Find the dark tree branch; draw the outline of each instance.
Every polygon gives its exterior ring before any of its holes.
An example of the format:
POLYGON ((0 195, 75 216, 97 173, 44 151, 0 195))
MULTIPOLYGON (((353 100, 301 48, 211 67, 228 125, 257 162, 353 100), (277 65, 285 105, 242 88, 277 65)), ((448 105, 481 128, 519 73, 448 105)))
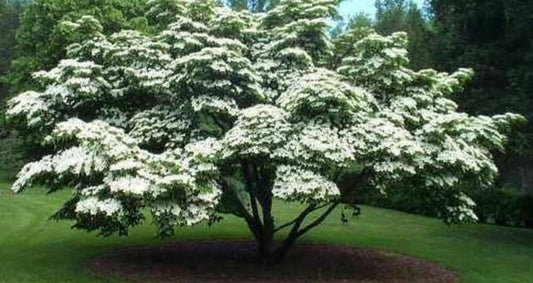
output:
POLYGON ((261 219, 259 214, 259 210, 257 205, 257 201, 255 195, 251 192, 249 192, 250 203, 251 205, 253 216, 253 217, 258 224, 262 226, 261 219))
POLYGON ((309 214, 317 209, 315 205, 310 205, 294 220, 294 224, 289 234, 275 253, 274 260, 277 264, 286 254, 293 245, 297 239, 306 233, 313 228, 317 226, 324 221, 327 217, 338 205, 341 201, 336 201, 329 205, 331 206, 314 221, 302 229, 299 228, 305 219, 309 214))
POLYGON ((257 205, 257 200, 261 201, 258 196, 258 192, 257 184, 257 179, 255 175, 254 170, 253 164, 249 161, 241 161, 241 165, 242 167, 245 180, 245 186, 250 198, 250 203, 252 211, 252 214, 254 225, 258 229, 258 233, 261 235, 258 241, 261 242, 264 240, 265 236, 264 229, 265 231, 264 225, 265 217, 263 213, 263 224, 261 218, 259 214, 259 209, 257 205))
POLYGON ((340 203, 340 201, 335 201, 337 202, 332 203, 328 209, 314 221, 302 229, 298 231, 297 236, 298 237, 299 237, 308 232, 308 231, 322 223, 329 215, 340 203))
POLYGON ((314 207, 312 208, 309 207, 302 211, 300 215, 291 221, 284 224, 280 226, 275 229, 275 232, 277 232, 296 223, 297 221, 303 217, 304 218, 310 213, 324 207, 328 205, 329 204, 324 204, 319 206, 313 205, 309 205, 314 207))
POLYGON ((296 222, 298 218, 296 218, 291 221, 284 224, 276 228, 274 232, 276 233, 277 232, 296 223, 296 222))
POLYGON ((265 260, 270 263, 272 259, 275 247, 274 238, 275 228, 274 223, 274 219, 272 215, 272 203, 273 197, 266 174, 265 170, 254 164, 250 164, 249 167, 252 172, 256 182, 256 188, 258 196, 258 199, 261 205, 263 221, 263 242, 260 243, 260 253, 263 254, 265 260))
MULTIPOLYGON (((363 184, 371 171, 367 168, 365 168, 350 181, 341 193, 341 198, 331 203, 318 206, 314 204, 309 205, 305 210, 300 213, 300 215, 293 220, 278 227, 274 230, 276 232, 292 225, 290 232, 280 246, 276 250, 274 256, 274 263, 279 262, 287 253, 294 244, 296 240, 308 232, 322 223, 335 209, 341 202, 349 201, 349 198, 355 193, 355 189, 363 184), (313 221, 304 227, 302 229, 301 227, 307 216, 313 212, 326 206, 330 206, 313 221)), ((338 172, 336 178, 339 178, 342 172, 338 172)))
POLYGON ((301 212, 299 216, 291 222, 294 223, 292 228, 285 240, 282 242, 281 246, 277 249, 275 253, 275 257, 274 261, 276 262, 283 258, 289 249, 293 244, 297 238, 298 231, 302 223, 306 219, 307 215, 314 211, 316 207, 316 204, 310 204, 305 210, 301 212))

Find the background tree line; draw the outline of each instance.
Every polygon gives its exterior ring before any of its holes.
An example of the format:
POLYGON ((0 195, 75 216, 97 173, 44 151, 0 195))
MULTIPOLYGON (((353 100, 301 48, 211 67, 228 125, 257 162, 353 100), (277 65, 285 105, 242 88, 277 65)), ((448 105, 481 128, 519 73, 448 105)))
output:
MULTIPOLYGON (((533 2, 526 0, 427 0, 422 8, 407 0, 376 0, 376 17, 360 13, 348 19, 337 19, 336 24, 331 30, 332 37, 336 37, 346 30, 356 28, 372 28, 383 34, 405 31, 409 36, 410 67, 416 70, 431 67, 450 72, 460 67, 472 67, 476 72, 475 78, 464 92, 454 98, 463 110, 472 114, 493 114, 509 111, 523 114, 531 122, 533 117, 533 2)), ((137 16, 147 9, 144 0, 103 0, 91 1, 69 0, 1 0, 0 5, 0 72, 2 78, 0 88, 2 103, 8 95, 26 89, 31 82, 31 73, 54 66, 63 55, 64 49, 69 43, 58 39, 65 30, 59 24, 60 20, 74 19, 84 14, 94 15, 102 24, 105 32, 109 34, 122 28, 135 28, 149 33, 157 24, 152 19, 137 16)), ((501 176, 493 191, 479 192, 474 198, 478 203, 478 213, 483 220, 510 225, 533 226, 533 125, 529 123, 510 139, 511 149, 502 154, 496 153, 501 176)), ((425 196, 406 196, 393 202, 381 203, 378 197, 369 198, 369 202, 424 214, 432 214, 426 208, 432 205, 424 202, 425 196)), ((276 6, 279 0, 220 0, 235 10, 246 9, 256 12, 263 12, 276 6)), ((13 136, 0 129, 2 158, 0 166, 16 168, 17 164, 12 156, 12 147, 21 143, 13 136)), ((4 124, 0 113, 0 124, 4 124)))
MULTIPOLYGON (((20 24, 20 16, 22 13, 24 7, 25 1, 14 1, 2 0, 0 3, 0 70, 0 77, 6 75, 9 69, 11 60, 13 58, 14 54, 16 38, 16 31, 20 24)), ((3 97, 7 91, 4 84, 0 84, 0 97, 3 97)))

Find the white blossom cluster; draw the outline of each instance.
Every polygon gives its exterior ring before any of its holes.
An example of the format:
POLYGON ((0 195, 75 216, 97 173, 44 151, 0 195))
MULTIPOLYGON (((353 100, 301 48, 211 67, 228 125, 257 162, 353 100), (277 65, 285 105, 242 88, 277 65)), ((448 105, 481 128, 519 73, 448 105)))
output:
POLYGON ((337 7, 340 1, 336 0, 316 0, 312 1, 300 0, 293 0, 289 1, 282 1, 267 14, 262 23, 270 29, 272 42, 266 47, 270 53, 274 53, 282 51, 287 48, 299 47, 309 54, 309 56, 318 61, 321 56, 330 54, 332 45, 326 30, 329 18, 337 15, 337 7))
POLYGON ((129 135, 138 140, 141 145, 157 145, 166 148, 175 148, 182 146, 188 142, 187 133, 191 126, 191 122, 188 117, 184 117, 180 111, 176 111, 179 106, 172 107, 166 106, 156 106, 154 108, 138 113, 129 121, 132 126, 129 135))
POLYGON ((245 156, 249 155, 254 156, 258 156, 263 155, 267 156, 286 141, 291 129, 289 122, 287 120, 288 115, 285 111, 275 106, 262 104, 259 104, 252 107, 242 110, 234 127, 226 133, 222 141, 224 147, 223 151, 225 156, 229 157, 235 154, 245 156))
MULTIPOLYGON (((212 220, 226 191, 222 185, 229 178, 245 183, 244 164, 257 165, 254 172, 262 178, 263 189, 280 199, 315 203, 345 200, 353 188, 340 188, 339 179, 346 173, 360 173, 360 186, 382 190, 413 186, 442 191, 461 188, 468 184, 489 185, 497 173, 490 151, 504 148, 504 132, 522 117, 512 114, 476 117, 457 112, 457 105, 449 98, 473 72, 464 68, 451 75, 430 70, 413 71, 407 68, 406 34, 398 33, 383 37, 370 30, 350 32, 332 43, 325 31, 326 19, 334 14, 338 0, 282 0, 278 6, 267 14, 254 15, 247 12, 235 12, 218 6, 214 0, 150 0, 147 15, 159 29, 153 36, 126 29, 110 36, 103 35, 94 19, 86 16, 74 23, 64 23, 75 32, 88 32, 67 50, 68 57, 51 70, 34 74, 43 88, 20 94, 9 102, 7 113, 10 120, 41 134, 43 141, 55 147, 56 153, 25 165, 12 188, 19 191, 37 181, 74 187, 75 195, 63 208, 84 229, 99 229, 107 234, 125 230, 138 222, 147 207, 163 234, 176 225, 192 225, 205 220, 212 220), (350 47, 342 60, 328 64, 327 60, 335 60, 334 46, 350 47)), ((460 204, 448 207, 447 217, 461 220, 476 219, 472 212, 473 204, 464 196, 460 204)))
POLYGON ((333 116, 346 115, 353 116, 359 111, 363 112, 369 110, 370 106, 371 96, 363 89, 355 87, 348 83, 342 81, 337 73, 324 69, 319 68, 315 72, 302 76, 277 99, 276 103, 294 116, 299 115, 305 117, 323 115, 333 116))
POLYGON ((88 198, 81 200, 77 202, 75 211, 78 213, 81 213, 93 215, 99 215, 97 214, 102 213, 108 216, 113 216, 118 213, 122 210, 122 206, 119 201, 111 199, 101 200, 96 197, 88 197, 88 198))
POLYGON ((332 199, 339 196, 340 192, 336 184, 327 178, 312 171, 307 170, 292 166, 283 165, 278 167, 276 173, 277 177, 272 190, 273 195, 281 199, 290 200, 309 200, 321 202, 325 200, 332 199))
POLYGON ((460 193, 457 199, 458 204, 454 206, 447 206, 448 214, 448 219, 445 219, 449 222, 476 222, 478 219, 474 211, 475 205, 474 201, 464 194, 460 193))

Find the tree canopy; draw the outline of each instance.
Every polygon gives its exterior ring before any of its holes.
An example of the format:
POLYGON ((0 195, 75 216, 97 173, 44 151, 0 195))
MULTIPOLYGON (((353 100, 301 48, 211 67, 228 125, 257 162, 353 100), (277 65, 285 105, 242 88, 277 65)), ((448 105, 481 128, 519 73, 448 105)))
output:
POLYGON ((18 192, 36 182, 46 183, 52 190, 73 187, 73 195, 56 214, 57 218, 74 220, 76 228, 99 231, 102 235, 127 234, 129 227, 139 224, 150 213, 160 235, 169 237, 176 227, 220 220, 220 214, 232 214, 244 219, 258 243, 260 255, 269 263, 279 261, 299 237, 318 225, 340 204, 357 205, 362 190, 387 195, 404 190, 416 189, 430 191, 441 217, 449 223, 475 220, 474 203, 463 192, 474 184, 479 187, 489 187, 497 173, 490 151, 503 149, 506 131, 515 123, 524 120, 518 115, 473 116, 460 112, 450 96, 459 91, 472 75, 471 69, 460 69, 452 74, 426 69, 417 72, 408 68, 407 35, 400 32, 383 37, 370 29, 349 30, 332 41, 326 31, 327 20, 336 14, 337 0, 283 0, 265 15, 223 8, 213 0, 172 0, 152 0, 148 16, 168 20, 170 24, 154 34, 124 29, 110 35, 96 17, 87 15, 59 23, 62 31, 77 42, 70 44, 63 60, 50 70, 34 73, 38 86, 35 90, 24 92, 9 101, 8 117, 12 123, 41 134, 43 143, 54 146, 54 153, 24 166, 12 188, 18 192), (273 201, 305 203, 307 207, 289 223, 277 223, 272 211, 273 201), (274 242, 274 233, 288 229, 287 237, 277 246, 274 242), (340 48, 345 54, 340 58, 334 56, 340 48))

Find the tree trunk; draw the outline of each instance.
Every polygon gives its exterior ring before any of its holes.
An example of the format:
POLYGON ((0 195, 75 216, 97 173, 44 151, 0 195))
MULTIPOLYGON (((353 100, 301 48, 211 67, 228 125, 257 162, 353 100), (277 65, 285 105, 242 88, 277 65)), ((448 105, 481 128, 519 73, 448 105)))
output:
POLYGON ((330 204, 311 204, 304 210, 294 220, 287 223, 276 228, 272 214, 273 195, 271 189, 272 184, 269 181, 268 170, 260 166, 249 160, 242 160, 241 165, 243 170, 245 181, 245 186, 250 198, 250 205, 251 213, 241 202, 241 209, 245 219, 257 242, 257 250, 259 259, 263 264, 270 265, 276 264, 286 256, 298 238, 299 238, 313 228, 320 224, 333 211, 340 201, 336 201, 330 204), (292 227, 286 239, 278 246, 275 244, 274 236, 277 231, 292 226, 292 227), (301 227, 308 215, 313 212, 330 205, 319 217, 304 227, 301 227))
POLYGON ((287 237, 283 240, 279 246, 274 242, 274 235, 278 230, 275 229, 272 215, 270 210, 271 206, 268 206, 268 209, 263 209, 263 213, 264 225, 262 230, 261 237, 257 238, 258 248, 258 255, 262 263, 268 265, 273 265, 278 263, 286 257, 290 250, 294 245, 298 238, 305 234, 309 231, 323 222, 337 206, 340 202, 334 202, 318 217, 314 221, 303 227, 301 227, 306 217, 312 212, 320 208, 325 207, 325 205, 321 206, 311 205, 307 208, 293 221, 288 224, 292 224, 292 228, 287 237))
POLYGON ((274 258, 275 254, 275 245, 274 236, 275 232, 274 219, 272 215, 272 201, 273 197, 268 185, 261 181, 260 190, 261 188, 260 199, 260 203, 262 208, 263 228, 263 237, 261 245, 259 249, 263 260, 266 264, 274 264, 275 262, 274 258))
POLYGON ((274 241, 274 234, 268 235, 264 235, 267 233, 263 233, 263 237, 257 242, 258 246, 258 255, 259 259, 263 264, 267 265, 271 265, 275 263, 275 255, 276 245, 274 241))

